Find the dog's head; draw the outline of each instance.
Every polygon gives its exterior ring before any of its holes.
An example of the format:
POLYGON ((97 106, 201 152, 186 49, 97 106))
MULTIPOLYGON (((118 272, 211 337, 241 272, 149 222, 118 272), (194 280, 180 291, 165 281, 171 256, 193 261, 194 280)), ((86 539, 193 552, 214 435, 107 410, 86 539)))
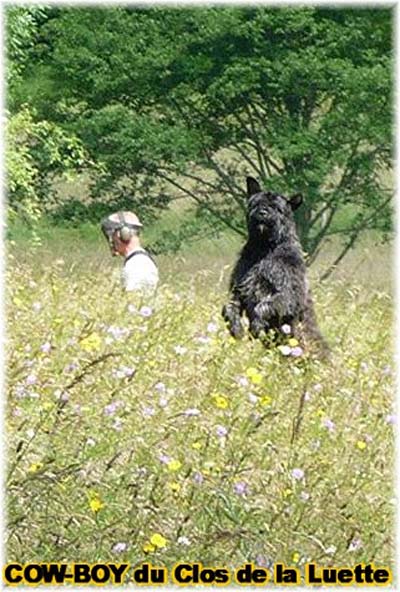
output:
POLYGON ((268 241, 274 242, 278 242, 286 236, 294 227, 293 213, 302 203, 302 196, 298 194, 288 197, 278 194, 262 190, 258 182, 252 177, 247 177, 247 192, 248 198, 247 221, 249 235, 253 237, 263 238, 268 241))

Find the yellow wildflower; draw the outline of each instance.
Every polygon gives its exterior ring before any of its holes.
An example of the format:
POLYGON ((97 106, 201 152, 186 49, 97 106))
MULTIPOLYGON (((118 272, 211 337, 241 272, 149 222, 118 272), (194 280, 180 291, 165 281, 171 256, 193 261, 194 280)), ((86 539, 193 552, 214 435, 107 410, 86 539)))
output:
POLYGON ((89 503, 91 510, 95 513, 99 512, 104 506, 105 505, 97 494, 90 499, 89 503))
POLYGON ((81 348, 88 352, 94 351, 99 349, 101 345, 101 338, 98 334, 94 332, 85 338, 81 340, 80 344, 81 348))
POLYGON ((192 448, 196 450, 200 450, 202 447, 202 443, 198 441, 197 441, 193 443, 192 444, 192 448))
POLYGON ((181 487, 180 483, 176 482, 170 482, 168 485, 169 489, 174 493, 179 493, 181 489, 181 487))
POLYGON ((283 497, 285 498, 289 497, 293 493, 292 489, 288 488, 283 491, 283 497))
POLYGON ((143 546, 142 548, 145 553, 150 553, 155 551, 156 549, 156 547, 149 542, 147 541, 143 546))
POLYGON ((358 442, 357 440, 357 446, 360 450, 364 450, 365 449, 367 445, 365 441, 363 441, 359 440, 358 442))
POLYGON ((293 553, 292 560, 294 563, 298 563, 300 559, 300 554, 298 552, 294 552, 296 553, 293 553))
POLYGON ((251 382, 255 385, 259 385, 262 382, 263 378, 261 374, 259 373, 254 373, 250 378, 251 382))
POLYGON ((270 396, 266 395, 267 396, 263 396, 259 401, 259 403, 263 406, 269 405, 272 401, 272 398, 270 396))
POLYGON ((259 374, 257 369, 254 367, 249 367, 246 371, 245 373, 247 377, 251 379, 254 375, 258 375, 259 374))
POLYGON ((228 399, 224 396, 219 394, 214 394, 213 396, 216 407, 220 408, 221 409, 227 409, 229 405, 228 399))
POLYGON ((178 460, 172 460, 168 462, 167 466, 169 470, 173 472, 177 471, 182 467, 182 463, 178 460))
POLYGON ((288 341, 288 345, 291 347, 295 347, 299 345, 299 343, 297 339, 295 338, 290 338, 288 341))
POLYGON ((33 473, 35 473, 39 471, 43 466, 43 464, 39 462, 37 463, 32 463, 29 468, 28 471, 28 472, 33 473))
POLYGON ((166 547, 167 543, 167 541, 161 534, 157 533, 155 533, 150 539, 150 543, 157 548, 162 548, 166 547))

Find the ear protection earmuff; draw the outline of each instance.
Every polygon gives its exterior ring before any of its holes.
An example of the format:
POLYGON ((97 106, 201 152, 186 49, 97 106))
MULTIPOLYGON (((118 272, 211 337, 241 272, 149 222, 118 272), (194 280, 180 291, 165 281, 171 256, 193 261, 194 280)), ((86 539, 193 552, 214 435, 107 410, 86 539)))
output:
POLYGON ((119 238, 124 242, 129 242, 133 235, 133 227, 131 224, 129 227, 125 220, 124 216, 122 212, 118 212, 118 217, 121 224, 121 226, 119 230, 118 229, 119 238))

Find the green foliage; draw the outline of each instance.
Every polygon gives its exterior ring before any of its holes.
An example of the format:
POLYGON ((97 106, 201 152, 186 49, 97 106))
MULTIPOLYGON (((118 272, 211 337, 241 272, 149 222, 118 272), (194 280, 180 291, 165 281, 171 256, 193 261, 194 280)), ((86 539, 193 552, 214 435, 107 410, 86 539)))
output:
POLYGON ((354 209, 341 230, 344 255, 355 243, 363 231, 391 227, 391 182, 387 183, 392 163, 392 10, 387 8, 227 8, 88 8, 59 8, 54 18, 48 17, 40 29, 50 48, 47 54, 37 51, 32 60, 32 67, 19 86, 19 97, 32 100, 42 116, 51 111, 56 122, 77 134, 103 172, 92 187, 96 197, 132 195, 139 210, 151 202, 152 213, 157 213, 157 191, 169 200, 184 195, 230 229, 242 234, 244 225, 244 176, 251 173, 274 191, 304 193, 306 203, 297 216, 303 246, 313 261, 320 249, 323 239, 338 232, 336 220, 343 207, 351 203, 354 209), (138 190, 138 179, 147 184, 148 194, 138 190))
POLYGON ((6 287, 10 326, 7 348, 9 394, 5 410, 7 430, 7 561, 64 561, 68 562, 125 561, 135 564, 148 560, 169 567, 181 560, 239 567, 244 561, 298 564, 313 560, 322 565, 353 565, 363 562, 394 567, 393 461, 394 437, 391 423, 394 401, 391 341, 392 299, 382 288, 364 290, 353 276, 351 284, 338 282, 315 291, 319 319, 333 350, 333 360, 327 365, 307 357, 285 357, 277 350, 266 350, 256 341, 232 342, 218 312, 226 296, 224 284, 203 268, 194 282, 183 276, 180 260, 163 273, 163 284, 154 302, 145 302, 130 295, 123 296, 104 264, 84 262, 80 272, 67 251, 61 259, 44 260, 45 253, 14 258, 11 252, 6 287), (155 533, 166 538, 166 546, 145 552, 144 547, 155 533), (126 551, 116 551, 116 543, 125 543, 126 551))
POLYGON ((36 222, 42 213, 46 201, 52 196, 52 180, 62 175, 71 175, 85 164, 85 154, 81 141, 74 135, 69 133, 53 122, 42 120, 36 121, 32 112, 27 106, 23 106, 18 112, 8 116, 6 134, 7 194, 10 207, 11 218, 17 214, 24 217, 26 221, 36 222))

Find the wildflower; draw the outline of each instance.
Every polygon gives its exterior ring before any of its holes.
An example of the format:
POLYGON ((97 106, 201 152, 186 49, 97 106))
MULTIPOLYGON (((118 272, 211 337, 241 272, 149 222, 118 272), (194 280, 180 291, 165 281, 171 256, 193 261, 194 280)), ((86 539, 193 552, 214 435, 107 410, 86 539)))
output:
POLYGON ((80 345, 83 350, 89 352, 97 350, 101 347, 101 342, 102 342, 101 338, 98 334, 94 332, 85 338, 80 341, 80 345))
POLYGON ((257 369, 253 367, 249 367, 246 371, 246 376, 250 379, 255 375, 259 375, 259 373, 257 369))
POLYGON ((234 492, 238 495, 242 495, 240 496, 246 495, 246 494, 248 491, 248 484, 242 481, 238 482, 237 481, 234 485, 234 492))
POLYGON ((37 463, 32 463, 28 469, 28 472, 33 473, 35 473, 39 471, 43 466, 43 464, 39 462, 37 463))
POLYGON ((336 553, 337 549, 337 547, 333 545, 332 545, 325 549, 325 553, 328 555, 334 555, 336 553))
POLYGON ((155 410, 153 407, 147 406, 142 409, 142 413, 144 417, 150 417, 154 415, 155 414, 155 410))
POLYGON ((237 382, 239 386, 243 387, 247 387, 249 384, 249 382, 247 378, 243 376, 240 376, 237 378, 237 382))
POLYGON ((54 393, 54 395, 57 400, 61 402, 65 402, 65 403, 69 401, 70 397, 69 393, 60 389, 56 389, 56 390, 54 393))
POLYGON ((221 425, 217 425, 216 428, 216 433, 218 437, 223 438, 221 437, 226 437, 228 433, 228 431, 225 427, 221 425))
POLYGON ((182 463, 178 460, 171 459, 167 464, 167 467, 169 471, 174 472, 178 471, 182 466, 182 463))
POLYGON ((162 454, 160 454, 159 459, 161 463, 166 464, 170 464, 168 463, 172 460, 171 459, 168 455, 162 454))
POLYGON ((255 385, 260 385, 263 379, 262 375, 259 373, 254 373, 250 378, 251 382, 255 385))
POLYGON ((156 547, 157 548, 162 548, 166 547, 167 543, 167 541, 161 534, 157 533, 155 533, 150 539, 150 543, 156 547))
POLYGON ((200 485, 202 484, 204 480, 204 476, 199 472, 195 472, 193 475, 193 480, 196 484, 200 485))
POLYGON ((335 423, 332 420, 328 418, 324 418, 322 421, 322 425, 329 431, 334 431, 336 426, 335 427, 335 423))
POLYGON ((127 543, 123 542, 118 542, 113 545, 112 550, 115 553, 123 553, 127 548, 127 543))
POLYGON ((362 542, 361 542, 360 538, 354 538, 350 543, 348 549, 348 551, 352 551, 351 552, 359 550, 362 546, 362 542))
POLYGON ((290 338, 288 341, 288 345, 293 348, 299 345, 299 343, 297 339, 295 338, 290 338))
POLYGON ((86 441, 86 445, 91 447, 95 446, 96 442, 93 438, 89 437, 86 441))
POLYGON ((112 371, 112 375, 116 378, 120 379, 128 377, 132 377, 135 373, 136 369, 132 367, 122 366, 121 367, 112 371))
POLYGON ((78 365, 76 362, 72 362, 68 364, 64 367, 64 372, 72 372, 78 369, 79 366, 78 365))
POLYGON ((211 322, 207 324, 207 332, 212 333, 216 333, 218 329, 217 323, 211 322))
POLYGON ((153 311, 151 307, 147 306, 142 306, 139 310, 139 314, 145 318, 151 316, 153 313, 153 311))
POLYGON ((300 480, 304 478, 305 475, 303 470, 299 468, 294 468, 291 472, 292 477, 296 480, 300 480))
POLYGON ((122 431, 123 427, 123 423, 121 418, 117 417, 113 420, 112 428, 117 431, 122 431))
POLYGON ((101 500, 99 496, 98 495, 94 495, 90 500, 89 502, 90 508, 95 514, 101 510, 105 505, 101 500))
POLYGON ((146 554, 149 553, 154 552, 156 549, 156 547, 149 542, 146 542, 143 546, 142 548, 143 550, 146 554))
POLYGON ((178 536, 177 543, 180 545, 188 546, 192 543, 191 542, 186 536, 180 536, 179 538, 178 536))
POLYGON ((162 393, 164 393, 166 391, 166 387, 164 383, 163 382, 159 382, 155 384, 154 388, 157 392, 162 393))
POLYGON ((177 355, 183 355, 187 352, 187 348, 183 346, 179 345, 178 345, 174 347, 174 350, 177 355))
POLYGON ((321 383, 318 383, 313 386, 314 391, 319 392, 321 392, 323 389, 323 387, 321 383))
POLYGON ((310 494, 308 492, 304 491, 302 491, 299 496, 301 500, 301 501, 306 502, 309 500, 310 496, 310 494))
POLYGON ((193 443, 192 444, 192 448, 196 450, 200 450, 202 447, 202 446, 201 442, 197 441, 193 443))
POLYGON ((217 407, 221 409, 227 409, 229 405, 228 399, 225 396, 217 394, 214 394, 213 396, 216 407, 217 407))
POLYGON ((285 324, 281 326, 281 330, 283 334, 289 335, 291 332, 291 326, 289 324, 285 324))
POLYGON ((181 489, 181 487, 180 483, 175 481, 176 482, 170 482, 168 485, 169 489, 174 493, 179 493, 181 489))
POLYGON ((292 559, 293 563, 298 563, 300 559, 300 554, 298 552, 294 552, 292 556, 292 559))
POLYGON ((266 395, 261 398, 259 402, 263 406, 269 405, 272 401, 272 398, 270 396, 266 395))
POLYGON ((258 401, 258 396, 251 392, 249 393, 248 394, 248 400, 253 404, 257 403, 258 401))
POLYGON ((304 352, 302 348, 298 346, 292 348, 290 355, 294 357, 300 357, 302 356, 304 352))
POLYGON ((160 397, 158 403, 161 408, 165 408, 167 407, 169 402, 167 398, 165 397, 160 397))
POLYGON ((36 383, 37 381, 37 376, 34 374, 29 374, 26 379, 26 381, 25 381, 27 385, 32 385, 36 383))
POLYGON ((189 408, 184 411, 184 415, 188 417, 192 417, 197 416, 201 414, 200 410, 196 408, 189 408))
POLYGON ((114 340, 120 340, 125 337, 129 335, 130 331, 126 328, 122 328, 112 325, 108 327, 107 332, 114 340))
POLYGON ((42 352, 46 354, 50 352, 52 347, 50 342, 46 341, 48 342, 46 342, 40 346, 41 353, 42 352))
POLYGON ((286 488, 283 492, 283 497, 286 498, 292 495, 293 493, 292 489, 288 488, 286 488))
POLYGON ((39 312, 40 311, 42 307, 41 303, 36 301, 32 304, 32 308, 35 312, 39 312))
POLYGON ((291 351, 291 347, 287 345, 279 345, 277 349, 279 350, 282 355, 286 356, 290 355, 291 351))
POLYGON ((200 345, 205 345, 209 343, 211 341, 209 337, 201 335, 196 338, 197 343, 202 344, 200 345))
POLYGON ((365 441, 364 441, 361 440, 357 441, 356 445, 359 450, 363 450, 365 449, 367 445, 365 441))
POLYGON ((114 414, 118 409, 121 405, 122 404, 118 401, 114 401, 109 404, 105 406, 103 411, 105 415, 110 416, 114 414))

